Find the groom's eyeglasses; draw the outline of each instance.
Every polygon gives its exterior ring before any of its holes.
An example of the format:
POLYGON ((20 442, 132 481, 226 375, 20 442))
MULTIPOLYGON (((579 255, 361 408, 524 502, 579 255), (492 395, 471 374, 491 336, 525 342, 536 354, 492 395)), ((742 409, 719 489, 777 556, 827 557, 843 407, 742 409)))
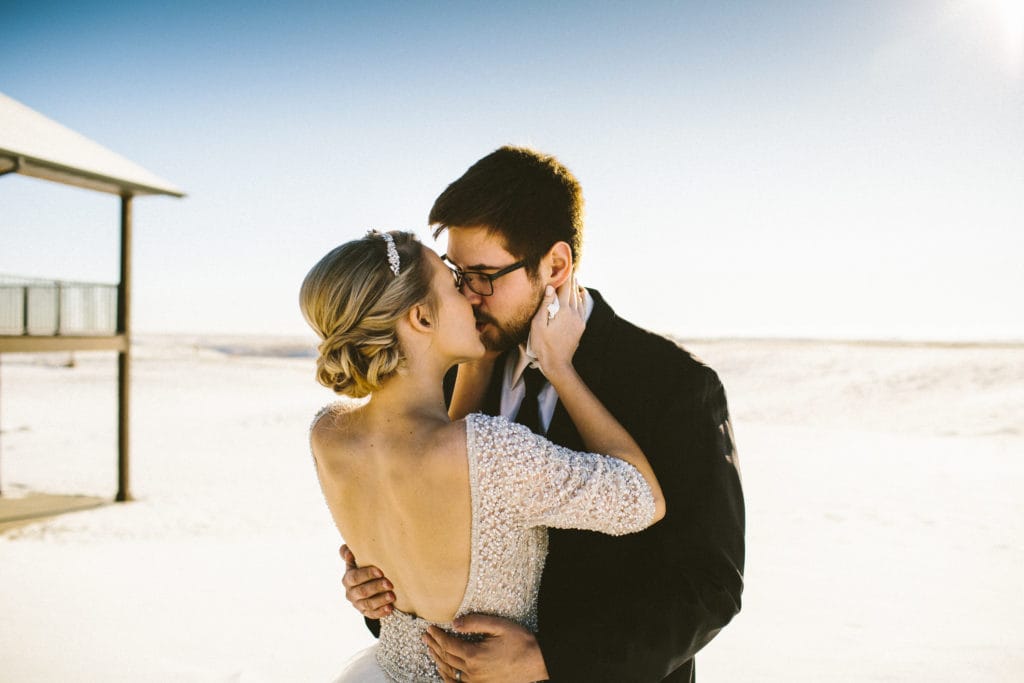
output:
POLYGON ((455 280, 456 287, 460 289, 464 285, 479 296, 491 296, 494 290, 493 285, 494 281, 501 277, 526 266, 526 262, 522 260, 503 268, 492 274, 469 270, 463 270, 449 260, 446 254, 441 257, 444 262, 448 264, 455 280))

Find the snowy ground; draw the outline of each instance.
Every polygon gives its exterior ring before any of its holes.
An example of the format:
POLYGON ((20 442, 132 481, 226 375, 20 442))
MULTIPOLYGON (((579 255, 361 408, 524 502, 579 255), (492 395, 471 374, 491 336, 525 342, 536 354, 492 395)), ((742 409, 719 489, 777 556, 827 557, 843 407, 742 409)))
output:
MULTIPOLYGON (((697 657, 700 681, 1024 681, 1024 594, 1018 586, 1024 555, 1024 348, 903 346, 721 341, 688 345, 719 371, 729 392, 747 496, 748 556, 743 612, 697 657)), ((257 345, 281 358, 246 355, 256 346, 249 339, 193 346, 180 340, 144 339, 137 350, 133 379, 132 484, 136 502, 85 511, 15 529, 0 536, 0 681, 327 681, 347 655, 372 641, 340 592, 339 539, 321 500, 306 443, 306 428, 314 410, 333 397, 313 382, 310 358, 287 357, 290 346, 257 345)), ((61 367, 64 356, 5 355, 0 369, 3 494, 37 491, 113 496, 116 476, 116 362, 112 354, 78 354, 76 368, 61 367)))

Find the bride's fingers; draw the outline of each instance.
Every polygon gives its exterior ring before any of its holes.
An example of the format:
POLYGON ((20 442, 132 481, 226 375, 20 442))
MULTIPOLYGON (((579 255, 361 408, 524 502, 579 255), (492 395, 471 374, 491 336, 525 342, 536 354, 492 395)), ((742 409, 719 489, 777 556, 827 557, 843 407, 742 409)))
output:
POLYGON ((546 287, 545 292, 542 303, 543 305, 547 305, 553 302, 558 296, 558 292, 550 285, 546 287))
POLYGON ((561 306, 571 306, 572 298, 572 282, 570 277, 558 287, 558 293, 561 306))
POLYGON ((564 288, 567 294, 565 302, 566 310, 578 315, 579 307, 578 295, 574 278, 570 277, 563 285, 564 288))
POLYGON ((554 288, 550 286, 547 286, 540 305, 534 317, 534 320, 544 325, 547 325, 547 320, 550 316, 549 308, 556 299, 557 294, 554 288))

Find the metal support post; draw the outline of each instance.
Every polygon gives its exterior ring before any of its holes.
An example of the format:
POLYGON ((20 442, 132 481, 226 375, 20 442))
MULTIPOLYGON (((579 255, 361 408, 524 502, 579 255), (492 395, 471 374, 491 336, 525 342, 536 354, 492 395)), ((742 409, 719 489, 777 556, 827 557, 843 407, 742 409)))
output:
POLYGON ((117 332, 125 336, 125 346, 118 354, 118 374, 119 378, 118 399, 119 423, 118 442, 119 446, 118 459, 118 489, 115 501, 122 502, 131 500, 129 481, 129 445, 131 348, 130 335, 131 273, 131 242, 132 230, 131 195, 123 195, 121 199, 121 261, 120 285, 118 289, 118 307, 117 332))

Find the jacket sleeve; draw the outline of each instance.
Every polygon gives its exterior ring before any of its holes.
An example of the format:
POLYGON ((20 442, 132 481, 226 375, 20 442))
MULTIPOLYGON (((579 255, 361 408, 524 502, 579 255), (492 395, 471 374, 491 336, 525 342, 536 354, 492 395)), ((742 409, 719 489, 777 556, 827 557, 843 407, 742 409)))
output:
POLYGON ((653 420, 641 445, 651 460, 666 497, 667 514, 660 523, 636 536, 644 542, 628 547, 629 556, 616 558, 622 567, 615 585, 606 586, 586 615, 567 628, 546 630, 543 619, 538 638, 552 682, 563 683, 570 681, 660 681, 695 655, 740 610, 744 556, 744 508, 738 461, 733 442, 724 389, 712 369, 702 368, 702 380, 696 389, 673 397, 653 420))

